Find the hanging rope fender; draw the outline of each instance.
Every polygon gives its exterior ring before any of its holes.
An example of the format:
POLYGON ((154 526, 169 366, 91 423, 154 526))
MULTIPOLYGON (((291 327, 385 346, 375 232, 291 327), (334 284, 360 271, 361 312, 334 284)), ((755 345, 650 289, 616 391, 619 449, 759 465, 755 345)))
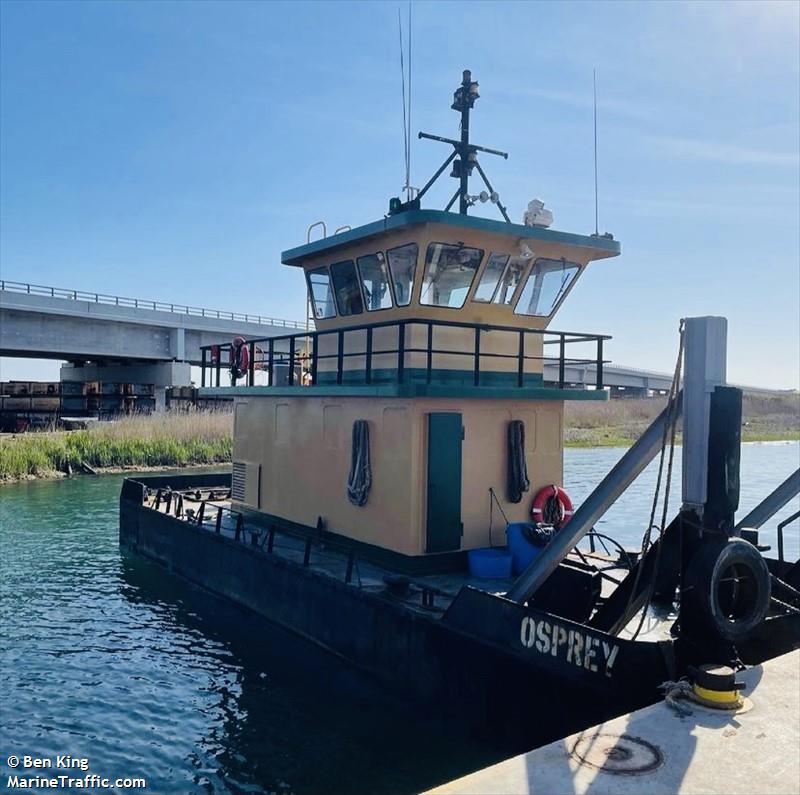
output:
POLYGON ((512 420, 508 426, 508 480, 507 484, 508 498, 511 503, 519 503, 522 499, 522 495, 530 489, 530 483, 527 473, 527 467, 525 453, 525 427, 523 422, 519 420, 512 420))
POLYGON ((574 512, 572 502, 566 491, 554 483, 541 489, 534 498, 531 509, 531 513, 535 522, 553 526, 557 530, 564 526, 571 518, 574 512))
POLYGON ((234 338, 230 352, 230 368, 231 377, 234 381, 246 374, 249 368, 249 352, 245 338, 238 336, 234 338))
POLYGON ((369 442, 369 429, 367 420, 359 419, 354 422, 352 436, 351 461, 351 467, 348 479, 347 490, 348 500, 356 506, 361 507, 367 503, 372 481, 369 442))

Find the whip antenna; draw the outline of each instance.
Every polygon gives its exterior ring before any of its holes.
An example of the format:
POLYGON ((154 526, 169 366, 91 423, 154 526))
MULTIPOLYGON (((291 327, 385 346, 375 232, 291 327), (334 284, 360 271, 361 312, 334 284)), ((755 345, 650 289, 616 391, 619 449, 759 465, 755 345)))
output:
POLYGON ((406 199, 410 201, 412 191, 410 181, 411 155, 411 119, 412 97, 412 21, 411 17, 412 11, 412 6, 409 0, 408 15, 408 111, 407 134, 406 179, 406 199))
POLYGON ((596 78, 596 68, 593 68, 593 75, 594 117, 594 177, 595 199, 595 235, 599 235, 599 222, 598 199, 598 177, 597 154, 597 101, 596 78))
POLYGON ((409 171, 409 137, 410 133, 409 122, 407 119, 406 106, 404 51, 402 31, 402 21, 400 8, 398 8, 398 19, 400 54, 401 77, 402 93, 403 115, 404 155, 406 192, 408 193, 409 171))

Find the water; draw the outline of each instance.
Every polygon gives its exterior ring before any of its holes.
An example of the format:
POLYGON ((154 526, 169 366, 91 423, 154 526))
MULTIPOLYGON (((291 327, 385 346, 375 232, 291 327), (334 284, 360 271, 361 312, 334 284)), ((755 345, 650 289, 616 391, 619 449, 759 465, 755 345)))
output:
MULTIPOLYGON (((7 753, 55 758, 56 753, 88 758, 91 772, 110 777, 143 776, 151 792, 190 795, 197 793, 294 793, 298 795, 415 792, 491 762, 498 752, 481 742, 436 729, 429 715, 410 715, 397 703, 357 679, 349 668, 260 620, 164 574, 159 568, 119 553, 117 534, 119 476, 7 485, 0 489, 0 655, 0 781, 7 782, 7 753)), ((744 512, 799 465, 800 444, 744 445, 742 457, 742 508, 744 512)), ((647 521, 655 473, 651 467, 607 516, 602 529, 635 546, 647 521)), ((566 451, 566 486, 578 503, 624 451, 610 449, 566 451)), ((789 557, 800 554, 798 523, 787 529, 786 548, 789 557)))
MULTIPOLYGON (((778 485, 800 466, 800 443, 796 442, 743 443, 741 450, 740 489, 740 507, 736 519, 741 519, 778 485)), ((643 531, 648 525, 657 475, 658 463, 657 457, 596 526, 598 531, 612 536, 627 547, 640 547, 643 531)), ((565 454, 565 487, 577 506, 624 453, 624 448, 602 449, 566 449, 565 454)), ((781 510, 761 531, 759 542, 772 545, 772 555, 777 556, 777 524, 800 509, 800 499, 796 498, 781 510)), ((681 447, 675 450, 669 517, 673 516, 680 504, 681 486, 681 447)), ((798 521, 784 528, 785 556, 789 559, 797 559, 800 554, 800 533, 798 521)), ((656 523, 660 524, 661 508, 656 513, 656 523)))

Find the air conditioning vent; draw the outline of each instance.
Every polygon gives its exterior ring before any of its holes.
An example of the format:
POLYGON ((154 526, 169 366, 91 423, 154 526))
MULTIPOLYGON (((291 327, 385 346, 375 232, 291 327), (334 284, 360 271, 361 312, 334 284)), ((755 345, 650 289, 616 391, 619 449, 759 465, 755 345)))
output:
POLYGON ((246 486, 247 464, 244 462, 233 462, 231 496, 234 501, 241 502, 245 502, 246 486))

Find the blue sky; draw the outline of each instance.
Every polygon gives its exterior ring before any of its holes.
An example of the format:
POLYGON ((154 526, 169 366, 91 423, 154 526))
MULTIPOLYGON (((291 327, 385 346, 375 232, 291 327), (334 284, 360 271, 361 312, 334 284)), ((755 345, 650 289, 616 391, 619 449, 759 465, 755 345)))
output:
MULTIPOLYGON (((308 224, 323 217, 330 228, 381 218, 403 181, 397 3, 15 2, 0 2, 0 265, 2 278, 300 319, 305 308, 301 274, 280 264, 280 251, 304 242, 308 224)), ((509 161, 485 157, 483 163, 515 221, 534 195, 547 201, 558 229, 590 233, 594 227, 592 152, 592 68, 598 68, 600 227, 622 241, 623 256, 592 265, 552 325, 560 329, 612 333, 607 354, 619 363, 668 370, 673 366, 679 317, 718 313, 729 318, 729 380, 797 389, 800 378, 800 4, 794 2, 600 3, 417 2, 413 4, 413 129, 456 135, 458 116, 448 108, 463 67, 482 85, 472 124, 473 141, 510 151, 509 161)), ((422 185, 447 152, 443 146, 413 139, 412 183, 422 185)), ((2 360, 2 378, 49 377, 57 368, 2 360)), ((444 179, 425 206, 442 208, 455 187, 444 179)))

